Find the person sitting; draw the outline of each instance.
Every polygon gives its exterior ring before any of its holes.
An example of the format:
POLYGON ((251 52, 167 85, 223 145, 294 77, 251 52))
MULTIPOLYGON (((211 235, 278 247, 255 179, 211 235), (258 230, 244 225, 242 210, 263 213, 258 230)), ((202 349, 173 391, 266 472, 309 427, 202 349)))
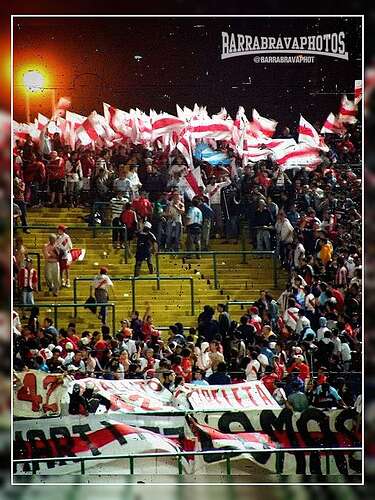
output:
POLYGON ((211 385, 227 385, 231 383, 231 381, 230 376, 226 373, 227 371, 227 366, 225 362, 219 362, 217 366, 216 372, 212 373, 208 378, 207 380, 210 386, 211 385))

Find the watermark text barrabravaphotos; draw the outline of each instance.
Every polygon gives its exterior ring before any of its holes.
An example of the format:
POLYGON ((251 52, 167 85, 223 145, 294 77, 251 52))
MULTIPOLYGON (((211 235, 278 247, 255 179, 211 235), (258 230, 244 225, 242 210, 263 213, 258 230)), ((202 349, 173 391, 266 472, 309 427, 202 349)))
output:
POLYGON ((272 53, 297 54, 304 54, 328 56, 348 60, 349 56, 345 44, 345 32, 320 34, 316 35, 287 37, 289 36, 256 36, 222 32, 222 48, 221 59, 227 59, 233 57, 244 55, 272 53))

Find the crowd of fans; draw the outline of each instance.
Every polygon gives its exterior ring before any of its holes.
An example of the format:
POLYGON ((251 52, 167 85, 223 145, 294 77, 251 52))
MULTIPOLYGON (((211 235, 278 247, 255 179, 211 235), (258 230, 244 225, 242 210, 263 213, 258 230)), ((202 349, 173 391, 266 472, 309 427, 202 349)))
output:
MULTIPOLYGON (((189 200, 183 180, 188 168, 180 153, 147 149, 141 146, 120 147, 96 152, 85 149, 73 151, 61 144, 58 134, 53 137, 53 152, 42 157, 31 140, 14 147, 15 168, 14 211, 16 225, 19 218, 24 231, 28 231, 26 206, 82 206, 91 208, 91 223, 99 222, 113 225, 113 247, 125 246, 140 234, 151 233, 147 240, 162 250, 179 251, 182 233, 186 232, 187 250, 208 250, 210 238, 239 241, 241 220, 248 229, 248 238, 256 250, 276 250, 282 266, 289 272, 289 280, 280 296, 274 297, 267 289, 260 292, 259 298, 237 322, 232 320, 222 303, 217 306, 217 312, 208 304, 188 331, 178 322, 170 327, 167 340, 162 341, 160 331, 153 326, 151 312, 147 310, 142 320, 136 311, 113 333, 104 323, 100 331, 78 333, 74 324, 57 331, 49 317, 39 324, 38 309, 34 308, 26 325, 15 322, 14 367, 19 370, 30 368, 51 372, 64 371, 74 378, 89 376, 116 379, 158 377, 165 387, 173 391, 180 383, 189 382, 201 385, 231 383, 261 379, 280 404, 299 412, 311 404, 318 407, 352 406, 360 391, 360 383, 353 383, 349 375, 361 371, 362 247, 361 176, 352 166, 361 160, 360 130, 352 125, 344 138, 327 134, 326 141, 330 149, 317 168, 283 170, 273 161, 271 153, 265 161, 244 164, 227 145, 217 146, 231 158, 231 166, 213 166, 193 160, 201 166, 202 182, 199 194, 189 200)), ((15 246, 17 271, 27 266, 27 252, 15 246)), ((290 131, 285 128, 280 136, 289 137, 290 131)), ((149 260, 149 271, 154 272, 149 260)))

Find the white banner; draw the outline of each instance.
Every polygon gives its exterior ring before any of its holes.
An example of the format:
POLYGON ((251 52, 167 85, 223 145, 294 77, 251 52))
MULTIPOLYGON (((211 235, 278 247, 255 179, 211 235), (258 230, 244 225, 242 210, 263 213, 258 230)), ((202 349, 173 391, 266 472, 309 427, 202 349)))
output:
POLYGON ((241 410, 252 409, 256 409, 260 410, 265 409, 281 409, 278 404, 261 381, 255 381, 236 384, 226 385, 198 386, 191 384, 185 384, 177 389, 174 395, 177 405, 181 408, 186 405, 186 400, 193 410, 231 410, 236 409, 241 410))
POLYGON ((158 379, 142 380, 108 380, 89 378, 73 381, 68 389, 70 393, 75 382, 77 383, 84 389, 88 381, 94 384, 94 390, 111 402, 111 410, 115 411, 134 412, 166 411, 170 412, 176 410, 172 405, 172 396, 171 392, 164 388, 158 379))
POLYGON ((52 374, 47 374, 40 371, 30 370, 26 372, 20 372, 16 374, 16 381, 14 391, 13 412, 15 417, 38 418, 45 416, 59 415, 61 411, 61 400, 62 396, 66 390, 63 385, 64 379, 62 375, 52 374))
MULTIPOLYGON (((142 453, 156 453, 167 452, 172 454, 182 450, 172 439, 156 433, 107 418, 70 416, 70 417, 35 420, 25 420, 14 423, 14 459, 37 458, 56 458, 56 461, 27 463, 17 464, 15 474, 68 474, 80 471, 80 462, 64 461, 62 457, 96 457, 97 460, 85 461, 85 468, 96 467, 101 463, 109 464, 113 459, 102 459, 107 455, 122 455, 142 453)), ((121 459, 123 471, 129 470, 129 459, 121 459)), ((137 467, 142 469, 142 460, 137 461, 137 467)), ((183 465, 187 468, 187 462, 183 459, 183 465)), ((146 465, 149 459, 144 459, 146 465)), ((113 461, 119 460, 114 457, 113 461)))

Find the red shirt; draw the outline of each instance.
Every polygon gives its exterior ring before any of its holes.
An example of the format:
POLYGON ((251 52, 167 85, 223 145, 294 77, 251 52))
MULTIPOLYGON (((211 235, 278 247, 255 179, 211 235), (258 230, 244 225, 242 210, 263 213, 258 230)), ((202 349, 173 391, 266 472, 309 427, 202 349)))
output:
POLYGON ((83 157, 80 159, 81 163, 83 177, 90 177, 94 168, 95 164, 94 160, 88 157, 83 157))
POLYGON ((64 179, 65 177, 65 172, 64 161, 63 159, 58 157, 56 160, 52 160, 48 162, 47 169, 48 176, 49 180, 55 180, 64 179))
POLYGON ((24 178, 25 182, 32 182, 34 181, 39 182, 43 182, 45 179, 46 173, 45 169, 45 165, 40 161, 35 161, 31 163, 30 163, 24 171, 24 178))
POLYGON ((278 376, 274 373, 270 373, 265 375, 261 378, 261 380, 270 393, 272 394, 276 388, 275 382, 278 380, 278 376))
POLYGON ((192 375, 192 371, 191 362, 189 358, 187 358, 183 357, 182 359, 181 366, 184 372, 183 378, 184 376, 184 381, 188 383, 189 381, 190 383, 192 375))
POLYGON ((132 207, 140 216, 144 218, 152 214, 152 205, 150 201, 146 198, 141 197, 134 200, 133 199, 132 207))
POLYGON ((129 229, 133 229, 136 225, 136 215, 134 211, 132 210, 124 210, 121 215, 120 218, 121 222, 129 229))
POLYGON ((303 363, 297 364, 295 361, 288 369, 288 371, 289 373, 296 369, 299 371, 299 378, 300 378, 304 381, 309 378, 310 378, 310 370, 309 366, 305 363, 303 363))

